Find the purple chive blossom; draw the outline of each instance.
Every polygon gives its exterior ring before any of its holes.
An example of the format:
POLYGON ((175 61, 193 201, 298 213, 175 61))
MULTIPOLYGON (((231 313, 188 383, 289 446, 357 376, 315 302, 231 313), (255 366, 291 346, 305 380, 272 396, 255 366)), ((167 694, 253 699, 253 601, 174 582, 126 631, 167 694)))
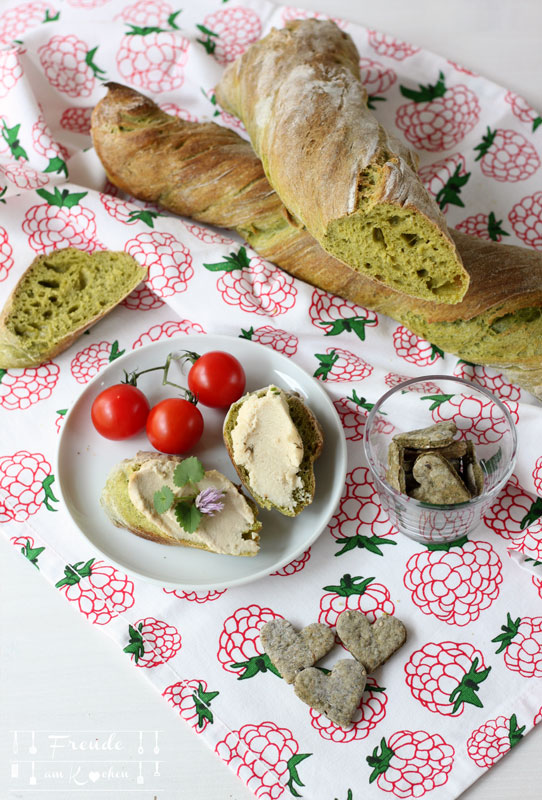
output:
POLYGON ((223 492, 214 488, 207 488, 200 492, 195 499, 195 504, 201 513, 210 516, 214 516, 215 513, 223 510, 224 504, 222 500, 223 496, 223 492))

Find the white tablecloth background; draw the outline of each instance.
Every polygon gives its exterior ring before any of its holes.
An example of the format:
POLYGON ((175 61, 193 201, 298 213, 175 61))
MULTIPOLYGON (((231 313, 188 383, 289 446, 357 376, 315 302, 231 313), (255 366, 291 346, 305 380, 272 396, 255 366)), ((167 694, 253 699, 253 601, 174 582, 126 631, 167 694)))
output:
MULTIPOLYGON (((98 729, 154 729, 160 725, 162 751, 166 750, 164 790, 155 792, 160 798, 189 796, 195 800, 206 795, 217 799, 250 797, 234 778, 226 774, 215 757, 200 748, 196 737, 182 727, 166 708, 160 708, 154 693, 118 661, 108 676, 108 686, 103 686, 103 675, 94 674, 98 666, 115 657, 115 647, 69 611, 44 582, 40 582, 22 559, 17 559, 10 548, 4 547, 7 569, 2 588, 10 613, 6 615, 4 640, 17 641, 5 654, 3 664, 12 691, 7 704, 7 728, 47 728, 79 731, 86 727, 98 729), (94 651, 100 654, 92 668, 94 651), (148 697, 148 709, 140 709, 148 697), (40 660, 36 670, 36 651, 40 660)), ((327 10, 324 2, 320 8, 394 33, 438 51, 522 93, 535 105, 542 106, 534 84, 528 92, 529 81, 537 65, 534 51, 530 62, 529 38, 542 20, 531 4, 513 5, 498 12, 487 3, 479 3, 474 11, 458 3, 457 18, 446 23, 430 14, 435 12, 434 4, 410 3, 408 18, 400 3, 388 3, 375 15, 375 8, 357 8, 345 3, 327 10), (468 29, 469 23, 479 32, 471 51, 468 46, 473 34, 468 29), (520 27, 518 38, 513 33, 520 27), (506 74, 500 71, 506 64, 506 74)), ((539 768, 530 755, 537 731, 491 772, 496 775, 508 771, 514 794, 530 797, 528 786, 539 768), (523 769, 508 767, 520 759, 523 769)), ((498 797, 499 788, 493 788, 484 795, 483 785, 470 790, 471 797, 498 797)), ((483 783, 497 780, 490 774, 483 783)), ((502 778, 496 783, 504 791, 502 778)), ((513 796, 510 789, 502 797, 513 796)), ((5 747, 11 746, 8 735, 5 747)))

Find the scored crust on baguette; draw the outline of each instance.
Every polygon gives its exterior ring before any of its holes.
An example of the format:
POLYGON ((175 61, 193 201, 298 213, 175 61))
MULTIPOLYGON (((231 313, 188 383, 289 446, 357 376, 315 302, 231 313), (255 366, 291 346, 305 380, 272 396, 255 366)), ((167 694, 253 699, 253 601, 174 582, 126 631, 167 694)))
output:
POLYGON ((292 21, 253 44, 226 69, 215 91, 219 105, 242 120, 270 183, 292 215, 302 223, 326 252, 358 271, 394 289, 422 299, 453 304, 462 300, 470 282, 437 203, 420 181, 416 169, 416 157, 379 123, 368 107, 359 69, 359 54, 350 36, 331 21, 309 19, 292 21))
POLYGON ((262 508, 274 509, 287 516, 296 516, 313 501, 315 490, 314 461, 320 456, 323 445, 323 434, 321 426, 313 413, 297 393, 285 392, 274 387, 267 387, 246 394, 230 407, 224 422, 223 435, 226 448, 242 483, 262 508), (270 388, 277 390, 286 400, 290 418, 301 439, 303 446, 303 456, 297 472, 301 485, 291 492, 291 502, 287 505, 279 505, 255 490, 251 483, 249 472, 246 467, 235 460, 232 434, 238 422, 239 412, 243 404, 251 397, 263 397, 270 388))
MULTIPOLYGON (((100 502, 106 514, 115 526, 126 529, 141 537, 158 543, 193 547, 211 552, 219 552, 205 544, 194 540, 193 534, 188 534, 179 525, 179 534, 176 538, 155 524, 132 503, 129 494, 129 478, 145 464, 151 462, 164 463, 169 462, 180 463, 185 459, 181 456, 169 455, 140 451, 132 458, 123 460, 113 468, 108 477, 100 498, 100 502)), ((230 554, 242 556, 255 556, 259 548, 259 531, 262 527, 257 518, 258 510, 256 504, 249 498, 242 495, 252 510, 254 518, 253 524, 242 533, 241 537, 247 544, 241 547, 240 552, 230 554)))
POLYGON ((266 179, 261 163, 249 144, 234 132, 213 123, 193 123, 167 115, 151 100, 126 86, 108 84, 108 94, 97 104, 92 117, 92 135, 96 150, 112 183, 132 195, 201 222, 235 230, 260 254, 293 276, 370 309, 384 313, 408 327, 415 334, 468 362, 489 365, 507 373, 512 380, 542 398, 542 253, 527 248, 486 241, 454 230, 450 231, 470 275, 470 287, 462 302, 452 306, 414 299, 367 278, 326 253, 307 231, 295 223, 266 179))
POLYGON ((98 251, 92 254, 72 248, 65 248, 37 257, 23 274, 8 298, 0 317, 0 369, 38 366, 68 348, 76 338, 124 299, 147 276, 147 270, 125 252, 98 251))

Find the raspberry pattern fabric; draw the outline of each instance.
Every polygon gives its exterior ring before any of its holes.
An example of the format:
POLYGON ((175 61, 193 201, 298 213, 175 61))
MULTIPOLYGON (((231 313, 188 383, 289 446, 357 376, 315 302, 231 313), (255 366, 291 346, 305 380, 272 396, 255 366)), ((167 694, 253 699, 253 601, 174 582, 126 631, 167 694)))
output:
MULTIPOLYGON (((233 235, 170 216, 120 194, 109 184, 89 144, 90 110, 103 94, 103 80, 123 81, 153 96, 168 112, 190 120, 213 120, 244 133, 241 123, 215 106, 213 90, 224 66, 271 28, 312 13, 260 1, 189 4, 181 11, 165 0, 70 0, 70 4, 42 0, 8 5, 0 22, 0 293, 5 298, 35 254, 70 245, 93 251, 104 248, 126 250, 149 268, 148 280, 61 356, 35 369, 0 370, 0 524, 11 543, 86 619, 117 641, 119 655, 145 674, 165 700, 261 800, 284 798, 454 798, 523 738, 542 717, 542 449, 541 404, 493 370, 460 362, 383 316, 300 283, 259 257, 233 235), (161 339, 180 339, 190 333, 222 333, 255 341, 286 355, 324 384, 343 422, 350 461, 343 496, 329 525, 314 546, 254 586, 203 592, 163 589, 132 577, 108 562, 79 535, 58 498, 53 463, 64 416, 88 381, 126 352, 161 339), (438 393, 429 376, 435 372, 458 375, 491 390, 506 402, 518 427, 519 455, 516 473, 473 535, 445 547, 423 547, 400 536, 384 514, 361 451, 367 414, 379 395, 406 378, 428 376, 419 402, 438 393), (333 626, 344 609, 359 609, 371 619, 395 611, 409 628, 406 646, 370 678, 352 726, 344 730, 296 700, 260 647, 258 630, 266 620, 285 617, 299 627, 317 620, 333 626)), ((383 33, 336 19, 360 50, 360 66, 376 115, 420 152, 422 178, 453 226, 477 236, 542 249, 541 118, 524 100, 454 63, 383 33)), ((450 400, 436 405, 437 419, 461 418, 461 409, 450 400)), ((322 663, 326 667, 346 654, 339 644, 322 663)), ((497 434, 486 419, 482 434, 492 440, 497 434)))

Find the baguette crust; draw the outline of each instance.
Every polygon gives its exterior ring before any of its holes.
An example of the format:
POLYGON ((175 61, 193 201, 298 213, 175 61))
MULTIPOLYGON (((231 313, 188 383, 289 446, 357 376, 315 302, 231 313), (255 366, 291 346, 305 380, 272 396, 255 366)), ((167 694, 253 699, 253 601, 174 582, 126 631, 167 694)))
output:
MULTIPOLYGON (((118 503, 118 499, 108 487, 116 478, 121 476, 125 477, 127 484, 129 477, 129 473, 133 467, 138 466, 150 461, 167 462, 171 461, 179 463, 185 460, 183 456, 170 455, 143 451, 139 451, 134 458, 126 459, 119 463, 110 474, 100 498, 101 505, 108 517, 116 527, 123 528, 140 537, 161 544, 190 547, 204 550, 208 552, 214 552, 210 547, 187 539, 178 539, 159 529, 153 529, 152 522, 147 522, 145 526, 135 525, 124 516, 118 503)), ((258 511, 256 504, 249 498, 243 495, 253 511, 256 518, 258 511)), ((239 556, 254 556, 255 553, 240 553, 239 556)), ((261 523, 256 523, 255 531, 261 529, 261 523)), ((259 542, 259 536, 255 535, 254 541, 259 542)))
POLYGON ((267 181, 260 162, 248 143, 233 132, 213 123, 195 124, 165 115, 152 101, 133 90, 116 84, 108 84, 109 90, 93 111, 92 132, 95 147, 111 182, 138 198, 157 203, 174 213, 190 216, 198 221, 236 230, 257 252, 299 279, 396 319, 418 335, 467 361, 509 370, 510 378, 535 394, 542 397, 542 337, 532 334, 530 325, 512 317, 509 332, 496 333, 491 326, 523 309, 539 313, 542 306, 542 253, 526 248, 489 242, 455 231, 451 232, 470 275, 470 287, 462 302, 452 306, 417 300, 371 280, 326 253, 302 226, 295 222, 267 181), (526 345, 515 353, 508 344, 514 332, 526 345), (456 336, 457 326, 465 334, 461 340, 456 336))
POLYGON ((359 70, 359 55, 352 39, 332 22, 310 19, 290 22, 281 30, 274 29, 264 38, 250 46, 224 73, 216 89, 218 103, 243 121, 269 181, 285 205, 326 251, 366 274, 415 296, 447 303, 457 303, 467 291, 468 280, 440 209, 418 178, 415 157, 398 139, 383 128, 368 108, 359 70), (383 249, 369 236, 373 249, 360 256, 358 250, 338 243, 344 223, 350 236, 367 225, 374 226, 387 240, 386 229, 391 233, 385 214, 376 215, 379 206, 389 208, 389 217, 395 208, 425 218, 424 236, 431 236, 431 259, 425 259, 420 243, 416 249, 417 264, 434 273, 422 280, 414 269, 406 281, 400 270, 406 268, 407 247, 388 275, 384 274, 379 263, 389 263, 391 240, 383 249), (447 260, 449 287, 442 276, 435 282, 436 270, 433 263, 437 249, 447 260))

